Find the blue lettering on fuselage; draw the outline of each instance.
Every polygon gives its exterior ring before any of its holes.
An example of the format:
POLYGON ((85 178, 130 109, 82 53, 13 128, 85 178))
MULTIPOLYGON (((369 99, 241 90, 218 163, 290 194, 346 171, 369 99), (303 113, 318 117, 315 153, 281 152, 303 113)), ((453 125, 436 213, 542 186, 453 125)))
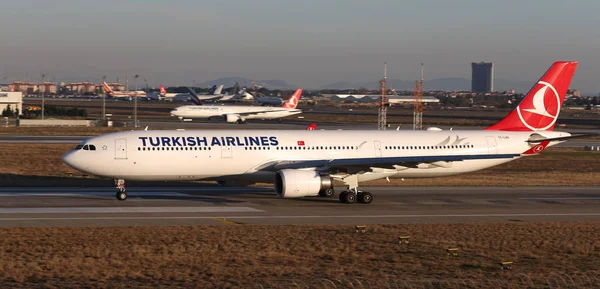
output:
POLYGON ((172 137, 173 146, 182 146, 182 144, 180 142, 180 137, 172 137))
POLYGON ((241 137, 237 136, 215 137, 200 137, 196 136, 176 137, 168 137, 164 136, 160 137, 144 137, 137 137, 141 142, 141 146, 160 146, 171 147, 180 146, 184 147, 205 146, 262 146, 278 146, 279 142, 276 136, 249 136, 241 137))

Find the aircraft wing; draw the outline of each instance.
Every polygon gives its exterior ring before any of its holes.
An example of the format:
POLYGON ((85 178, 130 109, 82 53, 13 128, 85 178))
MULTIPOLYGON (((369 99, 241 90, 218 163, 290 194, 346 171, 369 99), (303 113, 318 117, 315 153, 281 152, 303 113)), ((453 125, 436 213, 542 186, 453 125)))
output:
POLYGON ((200 95, 196 96, 202 101, 214 101, 219 100, 225 96, 223 95, 200 95))
POLYGON ((329 159, 315 160, 288 160, 272 161, 255 168, 256 171, 277 171, 283 169, 292 169, 315 168, 322 171, 335 168, 348 169, 377 167, 386 168, 394 168, 394 166, 399 166, 414 167, 419 164, 423 163, 430 164, 470 160, 493 159, 499 159, 503 158, 510 159, 521 156, 520 154, 486 154, 484 155, 463 155, 419 156, 397 157, 380 157, 358 158, 329 159))

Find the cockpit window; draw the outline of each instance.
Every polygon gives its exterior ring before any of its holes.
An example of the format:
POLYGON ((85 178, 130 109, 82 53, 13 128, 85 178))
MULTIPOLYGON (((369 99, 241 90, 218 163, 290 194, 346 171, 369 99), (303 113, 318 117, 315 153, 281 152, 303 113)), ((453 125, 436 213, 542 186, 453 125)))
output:
POLYGON ((87 144, 83 146, 83 150, 89 150, 89 146, 87 144))
POLYGON ((95 145, 90 144, 89 146, 89 150, 93 151, 97 150, 96 149, 95 145))
POLYGON ((80 144, 76 146, 75 150, 81 150, 82 149, 84 145, 80 144))

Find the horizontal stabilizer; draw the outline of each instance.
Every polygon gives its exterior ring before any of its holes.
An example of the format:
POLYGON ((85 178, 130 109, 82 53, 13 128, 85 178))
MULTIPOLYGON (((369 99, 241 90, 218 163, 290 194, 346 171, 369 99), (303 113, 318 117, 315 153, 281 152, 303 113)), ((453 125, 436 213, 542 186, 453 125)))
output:
POLYGON ((547 141, 551 142, 554 141, 564 141, 575 138, 582 138, 589 137, 600 136, 600 134, 596 133, 589 133, 591 134, 571 135, 562 137, 548 138, 540 137, 542 138, 531 138, 525 142, 532 143, 541 143, 547 141))

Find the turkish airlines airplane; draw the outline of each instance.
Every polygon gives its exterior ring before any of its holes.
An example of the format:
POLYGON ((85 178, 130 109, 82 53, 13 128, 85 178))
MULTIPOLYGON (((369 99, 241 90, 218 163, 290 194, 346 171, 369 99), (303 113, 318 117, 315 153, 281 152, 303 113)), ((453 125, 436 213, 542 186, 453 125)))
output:
POLYGON ((177 98, 184 97, 190 97, 190 94, 188 93, 168 93, 162 84, 160 84, 159 87, 160 90, 158 96, 159 96, 159 100, 171 100, 171 101, 177 97, 177 98))
POLYGON ((115 91, 105 82, 102 83, 104 90, 104 92, 111 97, 118 98, 122 98, 141 97, 145 97, 147 96, 146 92, 142 91, 115 91))
POLYGON ((249 119, 277 119, 301 113, 303 111, 296 108, 302 93, 302 89, 298 89, 281 107, 267 107, 259 106, 237 105, 191 105, 179 107, 171 111, 171 115, 178 117, 180 120, 187 119, 209 119, 215 117, 225 117, 226 121, 230 123, 244 123, 249 119))
POLYGON ((281 198, 298 198, 312 196, 331 197, 334 193, 333 180, 342 181, 348 188, 338 195, 342 203, 372 203, 373 194, 359 190, 359 183, 383 178, 416 178, 439 177, 474 172, 525 157, 538 155, 546 148, 573 137, 569 133, 553 131, 566 93, 578 62, 556 62, 533 87, 517 108, 499 122, 483 130, 378 131, 268 130, 246 130, 130 131, 107 134, 87 139, 63 156, 64 163, 85 173, 115 179, 118 200, 126 200, 125 180, 177 181, 186 180, 237 180, 274 182, 275 193, 281 198))

